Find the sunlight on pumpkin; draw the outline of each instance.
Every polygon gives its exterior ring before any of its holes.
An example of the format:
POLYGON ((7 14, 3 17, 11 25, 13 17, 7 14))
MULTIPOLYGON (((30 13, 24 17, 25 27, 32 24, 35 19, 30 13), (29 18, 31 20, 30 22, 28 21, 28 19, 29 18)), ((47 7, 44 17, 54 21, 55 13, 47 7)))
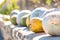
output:
POLYGON ((30 29, 31 30, 34 32, 42 32, 43 31, 42 26, 42 20, 36 19, 32 19, 30 29))

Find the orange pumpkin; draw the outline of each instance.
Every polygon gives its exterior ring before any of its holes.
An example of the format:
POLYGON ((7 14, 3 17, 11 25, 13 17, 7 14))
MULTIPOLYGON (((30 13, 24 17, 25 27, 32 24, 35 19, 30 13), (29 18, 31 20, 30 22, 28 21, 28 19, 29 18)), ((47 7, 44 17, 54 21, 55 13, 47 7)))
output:
POLYGON ((42 20, 39 18, 33 18, 31 21, 30 30, 34 32, 43 32, 42 24, 42 20))

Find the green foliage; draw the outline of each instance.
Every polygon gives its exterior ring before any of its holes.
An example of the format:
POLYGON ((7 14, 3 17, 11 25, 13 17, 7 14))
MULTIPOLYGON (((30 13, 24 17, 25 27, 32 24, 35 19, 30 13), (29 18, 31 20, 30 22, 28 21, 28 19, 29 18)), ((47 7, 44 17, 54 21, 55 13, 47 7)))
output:
POLYGON ((16 3, 18 2, 14 2, 10 1, 13 2, 8 4, 10 5, 8 5, 4 8, 1 10, 0 9, 0 14, 4 14, 9 15, 10 14, 12 10, 17 9, 19 9, 19 7, 16 3))
POLYGON ((46 0, 46 4, 50 6, 51 4, 51 0, 46 0))
POLYGON ((38 3, 40 0, 34 0, 32 1, 38 3))
POLYGON ((8 0, 4 0, 4 1, 1 5, 0 3, 0 8, 2 8, 2 7, 7 1, 8 0))

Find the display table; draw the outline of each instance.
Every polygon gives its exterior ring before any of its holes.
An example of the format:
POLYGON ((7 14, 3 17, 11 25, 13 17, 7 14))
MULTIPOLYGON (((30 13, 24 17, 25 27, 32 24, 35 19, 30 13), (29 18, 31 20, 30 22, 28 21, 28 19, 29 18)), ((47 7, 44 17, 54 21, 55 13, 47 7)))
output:
MULTIPOLYGON (((21 27, 15 26, 17 27, 13 28, 12 32, 12 36, 14 40, 18 40, 18 38, 17 34, 19 30, 20 30, 20 31, 25 29, 27 27, 21 27)), ((20 40, 20 39, 19 38, 19 40, 20 40)))
POLYGON ((18 40, 32 40, 34 37, 43 35, 44 34, 46 33, 35 33, 31 31, 27 28, 23 29, 25 30, 18 30, 17 33, 18 40))
POLYGON ((44 33, 35 33, 29 30, 28 29, 27 27, 25 30, 18 30, 17 33, 18 40, 60 40, 60 36, 52 36, 43 32, 44 33))
POLYGON ((4 25, 3 30, 4 31, 3 34, 4 34, 3 37, 4 35, 5 40, 13 40, 12 35, 12 28, 14 28, 10 26, 12 26, 10 22, 9 21, 5 22, 4 23, 5 27, 4 25))

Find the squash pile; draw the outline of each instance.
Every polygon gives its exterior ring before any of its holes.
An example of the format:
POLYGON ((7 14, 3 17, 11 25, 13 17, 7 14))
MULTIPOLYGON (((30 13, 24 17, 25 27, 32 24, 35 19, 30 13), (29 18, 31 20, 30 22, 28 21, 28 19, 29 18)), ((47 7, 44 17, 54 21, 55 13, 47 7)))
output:
POLYGON ((28 10, 16 11, 18 12, 14 11, 15 12, 12 11, 10 15, 10 19, 12 24, 16 25, 16 24, 20 27, 28 27, 30 31, 32 31, 36 33, 42 32, 46 31, 44 32, 51 35, 60 35, 60 30, 59 32, 60 28, 60 10, 56 8, 49 9, 42 7, 38 8, 37 8, 32 11, 28 10))

